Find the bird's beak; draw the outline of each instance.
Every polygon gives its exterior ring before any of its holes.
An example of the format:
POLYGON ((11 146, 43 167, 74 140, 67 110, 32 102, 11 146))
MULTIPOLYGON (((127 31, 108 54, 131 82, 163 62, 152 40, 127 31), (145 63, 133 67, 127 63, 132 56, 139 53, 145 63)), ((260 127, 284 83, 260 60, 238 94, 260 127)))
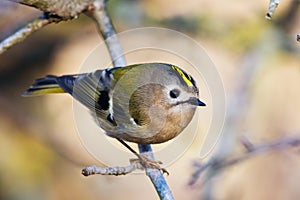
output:
POLYGON ((206 106, 206 104, 198 99, 197 100, 197 105, 200 106, 206 106))
POLYGON ((190 104, 198 106, 206 106, 206 104, 198 99, 199 98, 190 98, 189 101, 190 104))

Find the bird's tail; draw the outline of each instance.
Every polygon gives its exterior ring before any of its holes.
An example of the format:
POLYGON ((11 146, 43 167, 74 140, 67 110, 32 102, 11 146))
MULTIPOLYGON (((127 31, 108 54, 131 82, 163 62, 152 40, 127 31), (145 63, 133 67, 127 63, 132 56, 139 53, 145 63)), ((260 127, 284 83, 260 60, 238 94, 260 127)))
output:
POLYGON ((60 77, 55 76, 51 75, 45 76, 47 77, 37 79, 32 86, 24 92, 22 96, 31 96, 47 94, 52 93, 63 93, 67 92, 60 86, 58 82, 60 77))

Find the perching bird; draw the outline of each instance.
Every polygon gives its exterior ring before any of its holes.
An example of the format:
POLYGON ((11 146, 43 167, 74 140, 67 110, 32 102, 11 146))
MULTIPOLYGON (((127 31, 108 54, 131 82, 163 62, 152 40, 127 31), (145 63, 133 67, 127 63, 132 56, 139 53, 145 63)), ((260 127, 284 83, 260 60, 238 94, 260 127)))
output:
POLYGON ((143 64, 137 64, 124 67, 109 68, 82 74, 57 76, 49 75, 43 78, 37 79, 33 85, 25 92, 23 96, 41 95, 51 93, 68 93, 70 94, 89 109, 101 128, 105 131, 107 135, 118 139, 141 144, 152 144, 165 142, 177 136, 189 123, 193 117, 197 106, 206 106, 203 102, 199 100, 199 91, 193 78, 177 66, 163 63, 145 63, 143 64))

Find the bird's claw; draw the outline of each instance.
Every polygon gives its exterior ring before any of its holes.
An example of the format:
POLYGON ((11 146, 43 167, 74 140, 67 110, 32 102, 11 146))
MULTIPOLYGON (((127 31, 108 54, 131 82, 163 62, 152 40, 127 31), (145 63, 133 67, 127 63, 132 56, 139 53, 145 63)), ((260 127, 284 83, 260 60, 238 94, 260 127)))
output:
POLYGON ((155 160, 150 159, 144 155, 140 155, 139 154, 138 159, 133 159, 130 161, 136 161, 140 163, 142 167, 146 169, 148 168, 160 170, 163 174, 167 173, 165 174, 169 175, 169 173, 164 167, 163 169, 160 165, 163 163, 161 161, 155 160))

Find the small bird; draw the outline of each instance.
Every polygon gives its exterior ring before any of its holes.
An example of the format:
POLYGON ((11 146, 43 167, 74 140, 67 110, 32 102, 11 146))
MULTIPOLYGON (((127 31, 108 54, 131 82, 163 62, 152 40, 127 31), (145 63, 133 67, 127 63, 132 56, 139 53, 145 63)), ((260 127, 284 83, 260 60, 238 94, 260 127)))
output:
POLYGON ((205 106, 205 103, 199 100, 199 90, 194 79, 184 71, 175 65, 163 63, 142 63, 121 67, 109 68, 81 74, 57 76, 51 75, 36 80, 32 86, 22 96, 28 96, 41 95, 51 93, 68 93, 88 108, 98 124, 106 133, 110 137, 116 138, 127 147, 125 141, 141 144, 155 144, 165 142, 177 136, 189 124, 193 117, 197 106, 205 106))

